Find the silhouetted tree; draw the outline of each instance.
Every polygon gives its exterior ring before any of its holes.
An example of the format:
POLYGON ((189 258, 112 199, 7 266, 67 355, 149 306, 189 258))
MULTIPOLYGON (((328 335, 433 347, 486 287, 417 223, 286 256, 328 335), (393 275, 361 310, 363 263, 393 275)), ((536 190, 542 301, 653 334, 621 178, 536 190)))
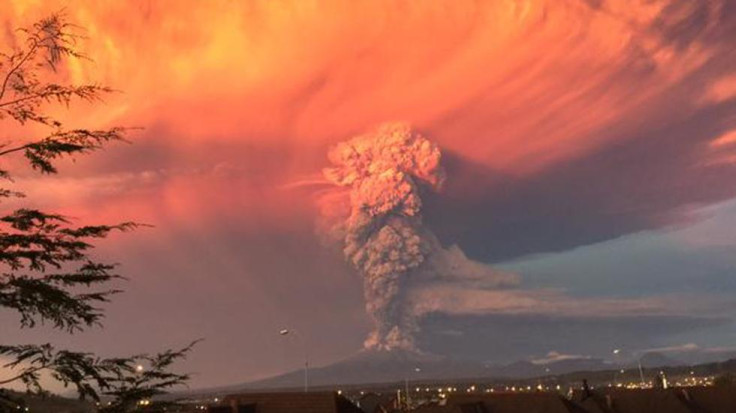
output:
MULTIPOLYGON (((40 323, 51 323, 55 328, 74 333, 100 324, 104 314, 99 306, 121 291, 108 286, 111 282, 122 277, 115 272, 116 265, 96 261, 89 254, 94 241, 106 237, 113 231, 128 231, 140 226, 132 221, 109 225, 74 226, 67 217, 30 208, 0 212, 0 309, 15 310, 20 316, 20 326, 30 328, 40 323)), ((81 40, 79 28, 68 23, 62 12, 40 20, 32 26, 17 31, 18 42, 0 55, 0 123, 25 125, 39 124, 49 132, 38 138, 0 144, 0 158, 21 154, 30 166, 40 174, 56 174, 55 161, 65 157, 90 153, 112 142, 124 140, 127 129, 118 127, 98 130, 65 128, 62 122, 49 115, 46 109, 48 105, 68 105, 76 100, 95 102, 112 89, 94 84, 74 85, 52 83, 57 67, 66 58, 86 59, 75 45, 81 40)), ((138 401, 165 392, 167 388, 187 382, 189 375, 171 372, 172 364, 187 355, 194 343, 179 350, 169 350, 153 355, 143 354, 120 358, 101 358, 89 353, 57 349, 50 344, 7 345, 0 343, 0 356, 10 360, 3 367, 15 374, 0 381, 0 387, 13 383, 23 383, 30 392, 42 392, 41 375, 46 373, 66 386, 74 386, 81 397, 99 401, 105 395, 112 399, 102 410, 114 412, 129 411, 138 401)), ((0 187, 0 200, 25 197, 22 192, 0 187)), ((11 172, 0 165, 0 180, 12 182, 11 172)))

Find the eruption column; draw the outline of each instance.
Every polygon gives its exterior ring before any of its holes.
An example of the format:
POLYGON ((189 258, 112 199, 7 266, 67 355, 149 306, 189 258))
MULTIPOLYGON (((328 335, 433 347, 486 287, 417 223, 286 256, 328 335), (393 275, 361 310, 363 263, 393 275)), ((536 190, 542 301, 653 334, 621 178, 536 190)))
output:
POLYGON ((349 211, 331 230, 344 242, 344 256, 363 275, 366 309, 376 327, 364 344, 368 348, 388 350, 397 348, 414 350, 414 334, 416 327, 412 311, 406 308, 405 287, 408 280, 427 259, 433 248, 433 235, 422 226, 420 190, 424 189, 440 190, 446 174, 440 164, 441 155, 438 147, 403 123, 381 125, 375 131, 336 145, 328 154, 333 166, 324 170, 325 177, 332 183, 349 190, 349 211))

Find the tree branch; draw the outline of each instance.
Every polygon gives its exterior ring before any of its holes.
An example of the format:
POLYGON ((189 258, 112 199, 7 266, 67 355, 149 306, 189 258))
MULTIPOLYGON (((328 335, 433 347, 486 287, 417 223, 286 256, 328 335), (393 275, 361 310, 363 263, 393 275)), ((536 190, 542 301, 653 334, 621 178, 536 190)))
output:
POLYGON ((9 71, 6 75, 0 88, 0 104, 6 92, 8 83, 12 76, 16 72, 26 63, 31 56, 33 56, 38 48, 38 42, 35 40, 33 40, 33 45, 21 60, 18 64, 13 67, 9 71))
POLYGON ((1 151, 0 152, 0 156, 3 156, 12 153, 24 150, 29 148, 29 146, 33 143, 29 143, 18 147, 1 151))
MULTIPOLYGON (((41 366, 35 367, 27 370, 10 379, 0 380, 0 385, 5 385, 13 382, 19 380, 25 376, 27 376, 48 368, 48 365, 43 365, 41 366)), ((10 365, 9 364, 2 366, 6 368, 10 365)))

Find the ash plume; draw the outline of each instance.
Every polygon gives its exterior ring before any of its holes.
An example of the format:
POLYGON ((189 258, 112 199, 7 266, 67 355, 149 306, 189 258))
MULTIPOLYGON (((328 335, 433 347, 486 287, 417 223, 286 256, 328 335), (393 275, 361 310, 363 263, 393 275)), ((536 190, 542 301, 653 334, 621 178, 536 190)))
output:
POLYGON ((383 350, 416 350, 415 335, 418 330, 416 309, 418 303, 412 298, 412 290, 419 285, 424 286, 453 279, 472 281, 477 288, 492 288, 516 283, 516 276, 509 274, 498 273, 468 259, 461 253, 453 253, 453 249, 444 249, 434 235, 422 222, 422 191, 440 191, 447 175, 441 164, 441 154, 438 146, 415 131, 406 123, 390 123, 381 125, 373 131, 338 144, 329 151, 328 157, 333 166, 322 170, 326 180, 343 189, 322 200, 322 209, 328 234, 342 243, 345 257, 363 277, 366 309, 374 324, 374 329, 364 343, 365 348, 383 350))

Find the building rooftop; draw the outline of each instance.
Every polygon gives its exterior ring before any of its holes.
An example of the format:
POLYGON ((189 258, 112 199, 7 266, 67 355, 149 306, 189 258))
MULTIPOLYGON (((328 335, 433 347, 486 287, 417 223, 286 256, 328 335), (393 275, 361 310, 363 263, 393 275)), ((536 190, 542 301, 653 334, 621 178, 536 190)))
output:
POLYGON ((278 393, 245 393, 226 396, 221 402, 208 408, 210 413, 329 413, 363 413, 360 409, 348 400, 335 392, 280 392, 278 393))

